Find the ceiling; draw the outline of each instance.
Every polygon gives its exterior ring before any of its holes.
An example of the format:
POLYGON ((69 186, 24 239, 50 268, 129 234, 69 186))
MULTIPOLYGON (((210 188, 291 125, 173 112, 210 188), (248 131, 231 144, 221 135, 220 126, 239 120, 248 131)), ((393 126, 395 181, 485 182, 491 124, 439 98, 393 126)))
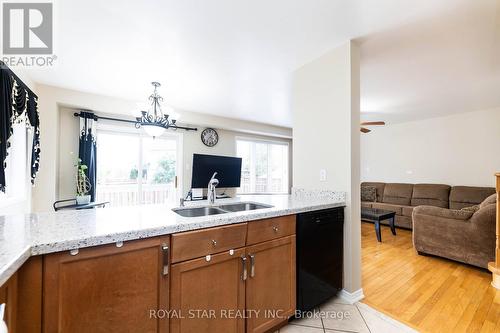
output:
POLYGON ((132 100, 143 101, 151 92, 150 81, 157 80, 163 84, 159 92, 174 109, 206 113, 291 127, 290 93, 291 74, 295 69, 349 39, 356 39, 361 45, 362 109, 365 118, 401 121, 500 105, 498 65, 500 60, 499 37, 498 0, 308 0, 144 0, 140 1, 106 0, 55 1, 55 53, 58 58, 55 68, 29 71, 31 78, 40 83, 132 100))

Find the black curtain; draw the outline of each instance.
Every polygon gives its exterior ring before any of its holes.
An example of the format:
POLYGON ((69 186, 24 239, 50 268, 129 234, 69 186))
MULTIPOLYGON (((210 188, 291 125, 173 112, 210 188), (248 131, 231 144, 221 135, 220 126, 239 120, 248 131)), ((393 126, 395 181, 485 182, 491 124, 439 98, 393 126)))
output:
POLYGON ((86 175, 91 185, 90 189, 91 201, 94 202, 96 193, 96 160, 97 156, 96 149, 95 124, 97 118, 95 116, 92 112, 86 112, 82 111, 80 114, 80 127, 79 150, 79 157, 82 161, 81 163, 87 166, 86 175))
POLYGON ((32 127, 34 131, 33 136, 31 160, 30 164, 31 168, 31 182, 34 183, 39 167, 40 155, 40 136, 39 119, 37 97, 4 63, 0 61, 0 191, 5 192, 6 182, 5 176, 6 160, 10 146, 10 138, 13 133, 13 129, 12 125, 17 122, 25 121, 27 127, 32 127))

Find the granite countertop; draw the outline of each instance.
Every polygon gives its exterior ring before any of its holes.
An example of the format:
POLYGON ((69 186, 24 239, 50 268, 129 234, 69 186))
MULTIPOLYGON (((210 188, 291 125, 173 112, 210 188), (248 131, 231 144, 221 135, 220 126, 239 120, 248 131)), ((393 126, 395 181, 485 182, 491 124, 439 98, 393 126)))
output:
MULTIPOLYGON (((326 196, 305 194, 240 196, 236 198, 217 200, 216 205, 239 202, 252 202, 270 205, 274 207, 248 211, 198 217, 183 217, 172 211, 173 206, 165 205, 144 205, 140 206, 63 211, 33 214, 0 216, 0 285, 6 282, 22 265, 30 256, 38 255, 123 241, 139 239, 180 232, 274 217, 336 207, 345 206, 345 192, 329 192, 326 196)), ((187 206, 200 206, 207 205, 206 201, 187 203, 187 206)))

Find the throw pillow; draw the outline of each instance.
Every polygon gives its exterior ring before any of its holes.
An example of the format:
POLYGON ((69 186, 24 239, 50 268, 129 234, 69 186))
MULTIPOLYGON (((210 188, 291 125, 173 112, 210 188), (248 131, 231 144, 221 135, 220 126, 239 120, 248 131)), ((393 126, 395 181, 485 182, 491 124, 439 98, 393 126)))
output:
POLYGON ((460 210, 464 211, 473 212, 473 213, 477 212, 480 208, 480 206, 478 205, 473 205, 475 206, 465 207, 460 210))
POLYGON ((376 200, 376 188, 372 186, 361 186, 361 201, 370 202, 375 202, 376 200))

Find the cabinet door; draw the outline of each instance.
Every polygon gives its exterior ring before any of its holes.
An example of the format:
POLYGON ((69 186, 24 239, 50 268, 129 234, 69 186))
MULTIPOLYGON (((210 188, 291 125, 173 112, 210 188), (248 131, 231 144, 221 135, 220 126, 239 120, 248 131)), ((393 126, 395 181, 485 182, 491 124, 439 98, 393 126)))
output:
POLYGON ((247 247, 247 255, 249 267, 248 278, 246 282, 246 304, 247 310, 251 315, 247 320, 247 332, 250 333, 264 332, 280 324, 294 314, 296 302, 296 288, 295 249, 295 235, 286 237, 247 247))
POLYGON ((4 315, 3 319, 8 327, 9 332, 17 332, 16 325, 17 318, 16 317, 17 314, 18 284, 17 274, 16 273, 8 279, 0 288, 0 304, 5 304, 4 315))
POLYGON ((223 253, 183 262, 172 265, 171 282, 171 313, 170 320, 172 333, 216 333, 229 332, 240 333, 244 332, 245 287, 244 272, 246 272, 244 248, 234 250, 232 256, 228 251, 223 253))
POLYGON ((168 271, 164 271, 164 264, 168 264, 168 256, 169 236, 126 242, 119 248, 115 244, 83 249, 75 255, 71 255, 69 251, 47 255, 44 259, 43 303, 44 333, 65 332, 72 333, 89 332, 168 332, 168 321, 155 318, 154 311, 158 309, 168 310, 168 271))

